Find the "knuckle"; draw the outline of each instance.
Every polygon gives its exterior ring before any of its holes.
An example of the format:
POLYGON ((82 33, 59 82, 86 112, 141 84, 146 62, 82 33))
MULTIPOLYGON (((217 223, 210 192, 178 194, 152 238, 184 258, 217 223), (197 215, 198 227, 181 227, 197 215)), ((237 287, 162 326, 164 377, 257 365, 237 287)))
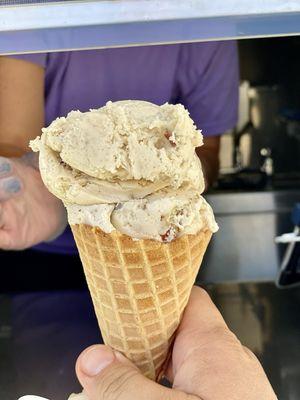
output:
POLYGON ((203 298, 210 299, 210 297, 206 290, 199 286, 194 285, 192 290, 194 291, 192 292, 198 296, 205 297, 203 298))
POLYGON ((255 365, 259 364, 259 361, 255 354, 249 349, 247 347, 243 346, 244 353, 245 353, 249 361, 250 362, 255 365))
POLYGON ((235 334, 231 331, 225 326, 224 325, 220 325, 215 327, 210 330, 209 335, 210 340, 215 343, 223 343, 225 342, 229 344, 236 345, 240 345, 240 343, 235 334))
POLYGON ((122 397, 125 393, 128 394, 128 390, 133 382, 140 374, 137 369, 131 368, 129 369, 121 365, 116 365, 115 368, 109 368, 101 374, 101 380, 99 380, 98 389, 98 393, 100 393, 100 398, 103 400, 115 400, 122 399, 122 397))

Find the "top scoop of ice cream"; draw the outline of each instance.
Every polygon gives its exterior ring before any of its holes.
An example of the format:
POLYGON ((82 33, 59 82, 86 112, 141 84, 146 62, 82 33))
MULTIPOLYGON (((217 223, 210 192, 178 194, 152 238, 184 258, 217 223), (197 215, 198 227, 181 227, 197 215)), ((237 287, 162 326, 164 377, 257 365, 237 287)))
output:
POLYGON ((199 159, 195 153, 195 147, 202 145, 202 134, 196 128, 187 111, 183 106, 166 104, 159 106, 143 101, 129 101, 109 102, 102 108, 83 113, 76 111, 70 112, 67 117, 58 118, 43 130, 42 136, 31 143, 32 149, 40 151, 40 167, 42 176, 50 190, 65 202, 82 204, 109 203, 144 197, 162 188, 178 188, 184 186, 193 188, 201 193, 204 189, 204 181, 199 159))

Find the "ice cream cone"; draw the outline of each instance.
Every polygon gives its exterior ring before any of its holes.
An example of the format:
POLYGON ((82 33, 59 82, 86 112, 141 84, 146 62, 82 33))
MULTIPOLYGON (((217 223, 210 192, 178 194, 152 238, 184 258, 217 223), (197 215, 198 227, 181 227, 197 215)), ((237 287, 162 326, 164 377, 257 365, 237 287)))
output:
POLYGON ((152 379, 158 379, 161 375, 171 347, 174 335, 186 305, 204 254, 212 234, 210 230, 201 231, 194 235, 184 235, 169 243, 164 243, 152 240, 135 240, 116 231, 109 234, 104 233, 101 229, 86 225, 80 224, 71 226, 78 248, 104 342, 125 355, 141 370, 144 375, 152 379))
POLYGON ((99 323, 105 343, 124 354, 137 365, 146 376, 152 379, 159 379, 169 355, 175 332, 179 324, 198 270, 212 233, 218 230, 211 208, 201 195, 205 187, 203 171, 195 149, 203 144, 203 137, 182 105, 165 104, 160 106, 144 101, 128 100, 108 103, 103 107, 88 112, 72 111, 66 117, 55 119, 30 145, 33 150, 40 152, 39 165, 42 179, 51 192, 64 202, 79 251, 99 323))

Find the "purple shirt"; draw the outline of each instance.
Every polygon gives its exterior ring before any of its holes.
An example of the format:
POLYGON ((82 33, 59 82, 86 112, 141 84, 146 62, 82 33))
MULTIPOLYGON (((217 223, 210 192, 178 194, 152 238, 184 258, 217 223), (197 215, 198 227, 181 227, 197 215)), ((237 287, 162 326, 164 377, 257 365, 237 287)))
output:
MULTIPOLYGON (((14 57, 21 58, 39 64, 45 68, 45 105, 46 125, 50 124, 55 118, 66 115, 71 110, 87 111, 91 108, 98 108, 104 105, 109 100, 114 101, 128 99, 146 100, 157 104, 170 103, 181 103, 189 110, 191 117, 202 131, 204 136, 218 135, 233 127, 237 120, 238 88, 239 73, 238 68, 237 47, 235 42, 227 41, 225 42, 213 42, 122 48, 23 55, 14 57)), ((51 243, 38 245, 38 248, 43 250, 68 253, 74 253, 76 250, 69 228, 62 236, 51 243)))

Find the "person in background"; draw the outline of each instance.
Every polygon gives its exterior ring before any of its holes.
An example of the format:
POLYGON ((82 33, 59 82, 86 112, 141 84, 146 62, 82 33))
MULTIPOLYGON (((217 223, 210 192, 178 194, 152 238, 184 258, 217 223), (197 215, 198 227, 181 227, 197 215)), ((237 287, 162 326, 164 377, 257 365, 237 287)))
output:
MULTIPOLYGON (((11 250, 25 249, 34 246, 34 250, 41 250, 48 253, 64 255, 64 266, 73 255, 77 255, 76 247, 67 223, 65 212, 61 202, 49 193, 43 185, 39 172, 37 162, 29 151, 28 142, 41 133, 41 128, 51 123, 55 118, 64 116, 72 110, 85 111, 103 106, 108 100, 136 99, 149 101, 158 104, 169 103, 182 103, 188 110, 197 127, 203 130, 205 145, 196 150, 202 162, 207 186, 217 178, 219 164, 218 159, 220 135, 235 125, 237 119, 238 87, 239 74, 238 67, 237 47, 235 41, 221 42, 197 43, 83 51, 47 53, 5 57, 0 58, 0 249, 11 250)), ((52 266, 56 262, 52 258, 52 266)))
MULTIPOLYGON (((75 246, 69 230, 64 231, 67 222, 64 209, 60 201, 50 194, 42 183, 36 159, 29 153, 28 142, 40 133, 41 128, 57 117, 63 116, 73 109, 84 111, 102 106, 109 100, 134 99, 145 100, 160 104, 167 102, 179 102, 186 106, 197 126, 202 129, 205 137, 205 146, 197 151, 203 165, 207 184, 211 184, 217 176, 218 168, 219 135, 235 125, 237 117, 238 75, 237 48, 235 42, 209 43, 177 45, 31 55, 0 59, 0 249, 22 249, 45 242, 36 248, 63 254, 75 253, 75 246)), ((139 388, 139 398, 155 400, 166 399, 182 400, 195 399, 217 400, 221 399, 266 400, 276 400, 275 395, 258 361, 248 349, 244 348, 230 331, 203 289, 194 288, 183 320, 177 333, 172 356, 167 372, 175 390, 167 389, 144 378, 132 364, 121 355, 104 346, 93 346, 82 353, 77 362, 76 369, 79 380, 91 400, 102 398, 126 400, 136 398, 136 389, 139 388)), ((38 268, 43 271, 44 264, 38 263, 38 268)))
MULTIPOLYGON (((108 100, 135 99, 150 101, 158 104, 179 102, 186 106, 197 126, 202 129, 205 137, 205 147, 197 150, 203 166, 207 185, 211 184, 217 176, 220 135, 235 125, 237 117, 238 81, 237 51, 235 42, 208 43, 56 53, 0 58, 0 249, 23 249, 34 246, 39 250, 61 254, 75 254, 76 250, 70 231, 65 229, 67 222, 63 205, 43 185, 38 168, 37 161, 28 149, 28 142, 39 134, 43 126, 74 109, 85 111, 103 106, 108 100)), ((156 400, 165 399, 197 399, 216 400, 220 399, 275 400, 275 395, 258 361, 250 351, 244 348, 228 329, 222 318, 203 290, 195 287, 188 307, 176 337, 172 358, 167 373, 175 390, 165 388, 145 379, 127 359, 104 346, 95 346, 86 350, 78 359, 76 369, 78 377, 91 400, 102 398, 126 400, 134 398, 139 387, 139 398, 156 400)), ((44 263, 39 261, 37 267, 43 273, 44 263)), ((55 261, 48 256, 51 267, 55 267, 55 261)), ((65 259, 57 265, 60 269, 64 264, 65 259)))

